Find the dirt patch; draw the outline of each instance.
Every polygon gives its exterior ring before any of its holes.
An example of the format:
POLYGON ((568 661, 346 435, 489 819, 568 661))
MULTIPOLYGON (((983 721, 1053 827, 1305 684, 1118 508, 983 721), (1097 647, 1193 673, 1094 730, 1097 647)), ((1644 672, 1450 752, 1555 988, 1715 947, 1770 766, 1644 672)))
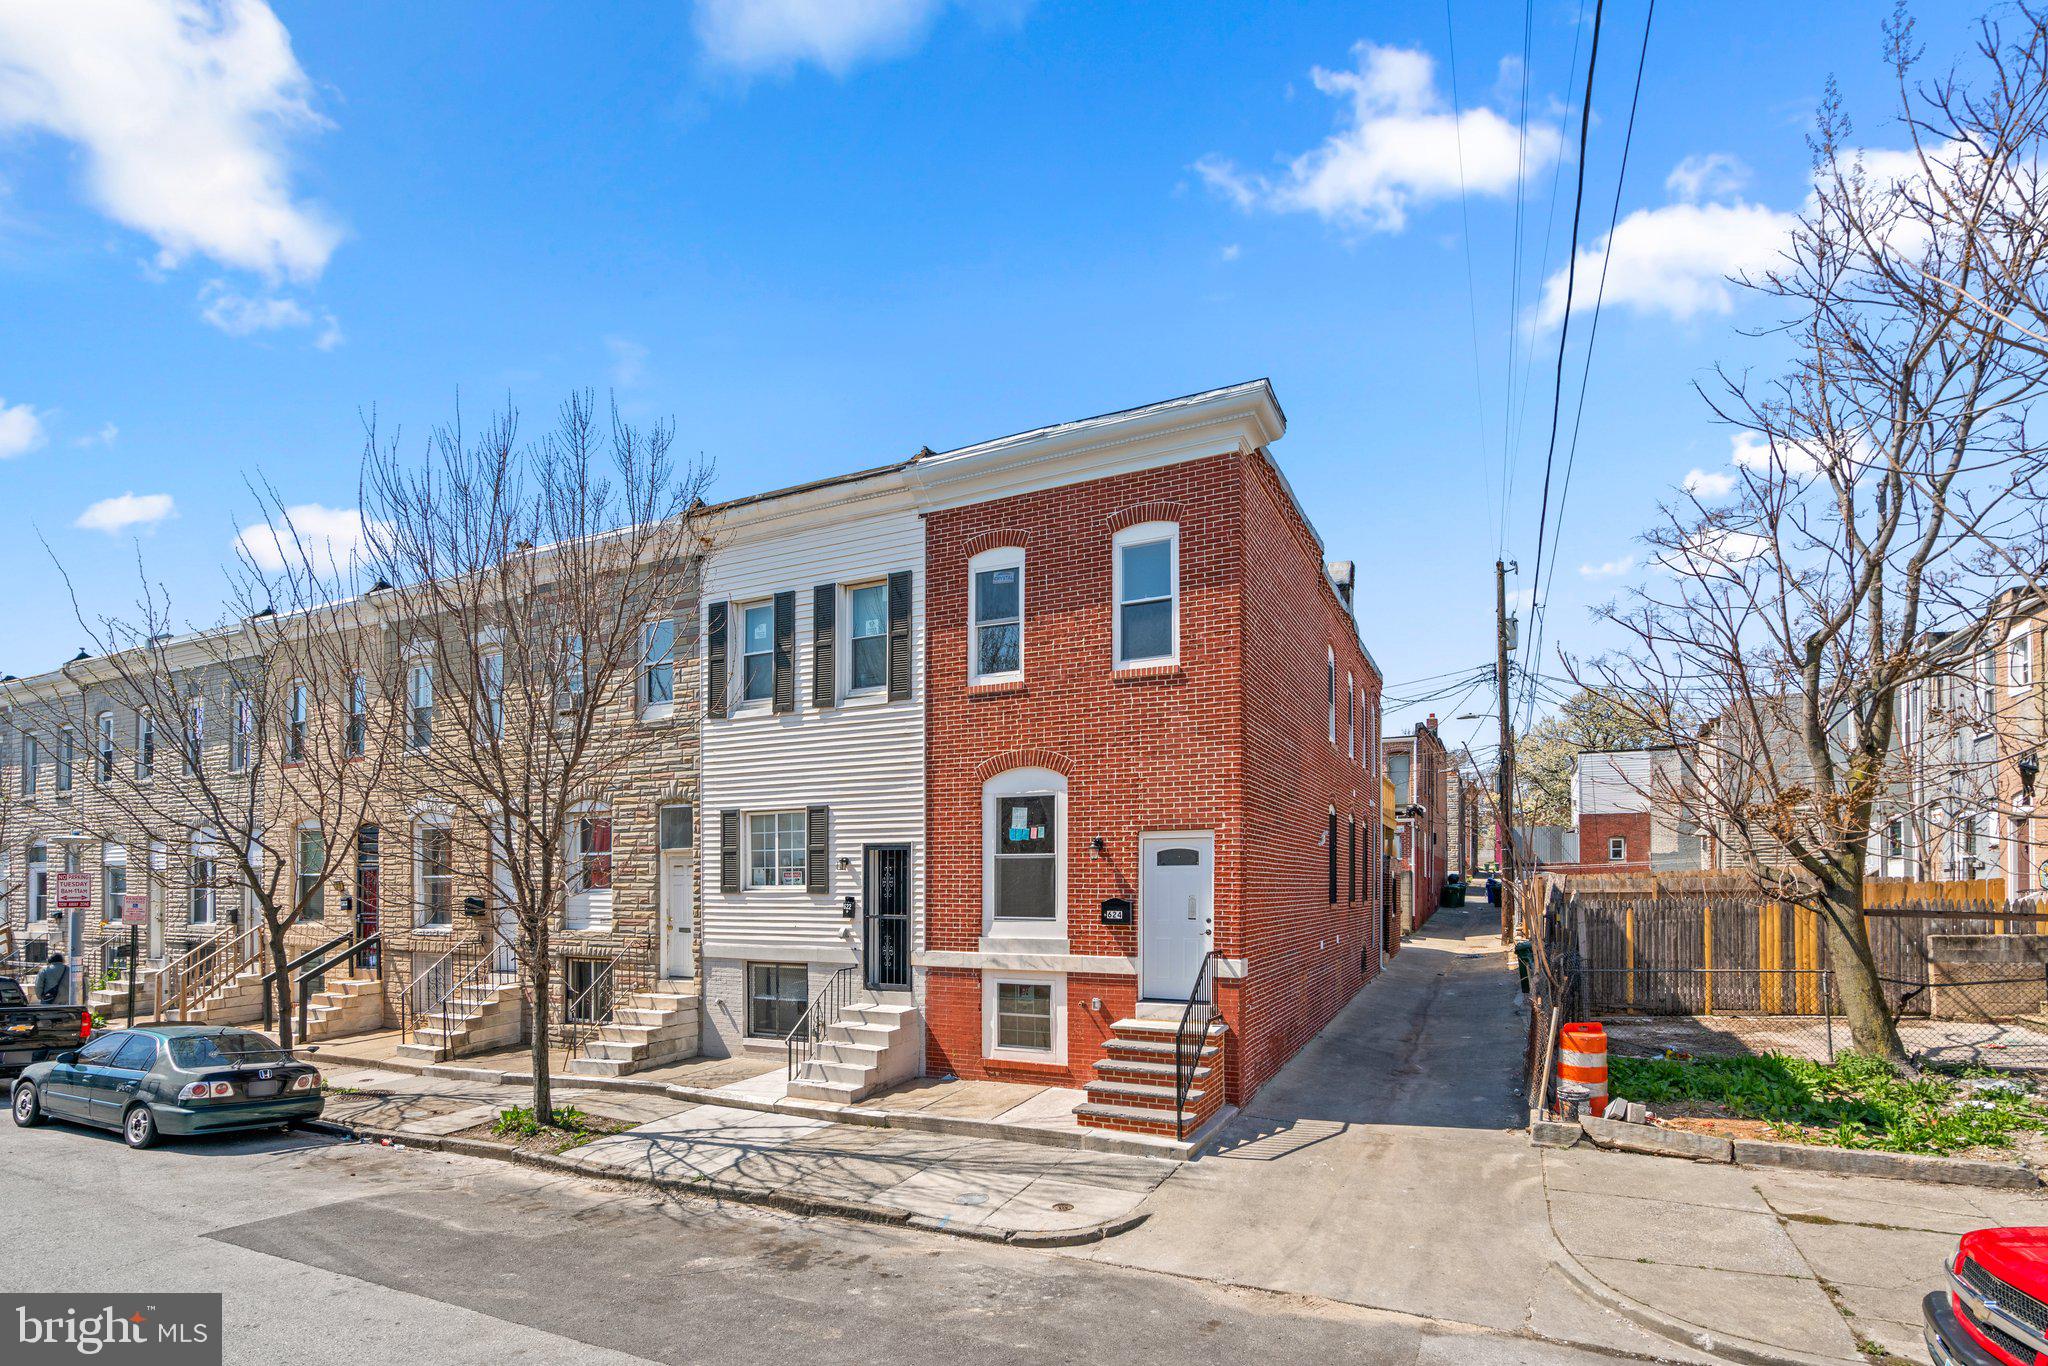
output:
POLYGON ((448 1137, 484 1143, 510 1151, 555 1155, 598 1138, 625 1131, 632 1126, 594 1116, 587 1127, 577 1130, 546 1129, 532 1134, 498 1134, 489 1122, 458 1131, 448 1137))

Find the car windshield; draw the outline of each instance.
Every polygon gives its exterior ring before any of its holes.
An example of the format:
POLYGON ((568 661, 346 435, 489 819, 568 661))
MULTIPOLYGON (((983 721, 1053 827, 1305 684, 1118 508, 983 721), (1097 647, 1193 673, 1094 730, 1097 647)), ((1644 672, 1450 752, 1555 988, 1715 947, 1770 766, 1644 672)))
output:
POLYGON ((170 1042, 173 1064, 184 1070, 282 1061, 289 1057, 268 1038, 250 1031, 229 1030, 222 1033, 173 1037, 170 1042))

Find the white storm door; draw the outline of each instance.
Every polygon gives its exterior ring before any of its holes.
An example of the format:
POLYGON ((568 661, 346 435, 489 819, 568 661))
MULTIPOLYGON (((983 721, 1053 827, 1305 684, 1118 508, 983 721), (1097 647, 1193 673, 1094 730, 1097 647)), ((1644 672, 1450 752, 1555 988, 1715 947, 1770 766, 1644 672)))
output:
POLYGON ((1208 832, 1143 835, 1140 840, 1140 872, 1138 909, 1140 997, 1157 1001, 1185 1001, 1194 987, 1204 954, 1212 944, 1214 836, 1208 832))

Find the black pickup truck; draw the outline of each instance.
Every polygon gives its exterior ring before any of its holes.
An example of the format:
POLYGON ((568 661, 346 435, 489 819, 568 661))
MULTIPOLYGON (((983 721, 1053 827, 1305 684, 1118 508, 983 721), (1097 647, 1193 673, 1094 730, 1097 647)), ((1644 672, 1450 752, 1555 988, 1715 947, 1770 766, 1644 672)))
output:
POLYGON ((91 1017, 83 1006, 31 1005, 17 978, 0 975, 0 1074, 12 1074, 31 1063, 64 1051, 76 1049, 91 1036, 91 1017))

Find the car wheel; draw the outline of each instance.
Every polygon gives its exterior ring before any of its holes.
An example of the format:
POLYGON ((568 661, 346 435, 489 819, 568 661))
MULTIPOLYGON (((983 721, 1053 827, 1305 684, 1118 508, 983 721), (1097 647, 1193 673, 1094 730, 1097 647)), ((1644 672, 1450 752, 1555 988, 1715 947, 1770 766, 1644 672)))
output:
POLYGON ((153 1146, 158 1141, 158 1129, 152 1113, 146 1106, 139 1105, 132 1108, 125 1117, 123 1128, 124 1141, 132 1148, 141 1149, 153 1146))
POLYGON ((16 1127, 34 1127, 41 1124, 44 1118, 37 1089, 33 1083, 23 1082, 16 1086, 12 1101, 12 1115, 16 1127))

